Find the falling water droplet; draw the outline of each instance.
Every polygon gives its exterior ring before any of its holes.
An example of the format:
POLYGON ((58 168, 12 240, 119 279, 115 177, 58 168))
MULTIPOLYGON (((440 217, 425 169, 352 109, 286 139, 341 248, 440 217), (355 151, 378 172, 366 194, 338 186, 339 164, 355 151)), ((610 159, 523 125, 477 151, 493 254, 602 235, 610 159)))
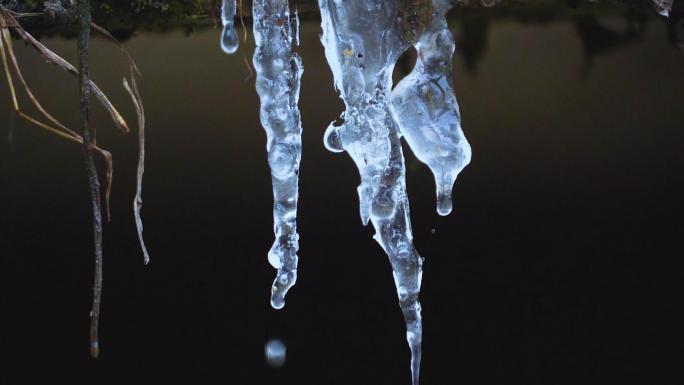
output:
POLYGON ((239 40, 235 28, 232 26, 224 26, 221 39, 221 47, 224 52, 228 54, 235 53, 239 47, 239 40))
POLYGON ((285 363, 286 359, 286 345, 279 339, 271 339, 266 343, 265 348, 265 357, 266 361, 271 367, 278 368, 282 367, 285 363))
POLYGON ((451 194, 452 192, 451 185, 439 185, 437 192, 437 210, 438 214, 442 216, 446 216, 450 214, 452 210, 452 199, 451 194))
POLYGON ((239 39, 235 27, 236 4, 236 0, 224 0, 222 8, 222 19, 223 29, 221 37, 221 47, 224 52, 228 54, 232 54, 236 52, 239 46, 239 39))

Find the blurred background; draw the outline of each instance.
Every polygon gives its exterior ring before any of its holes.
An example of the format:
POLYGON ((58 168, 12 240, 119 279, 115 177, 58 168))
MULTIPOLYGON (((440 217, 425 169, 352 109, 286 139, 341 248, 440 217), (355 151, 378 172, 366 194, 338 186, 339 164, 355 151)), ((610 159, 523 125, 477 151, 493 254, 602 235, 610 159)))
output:
MULTIPOLYGON (((144 75, 139 84, 147 115, 147 154, 142 213, 152 262, 144 267, 132 216, 137 150, 136 135, 120 136, 101 107, 94 107, 93 125, 98 127, 98 143, 115 154, 111 221, 104 229, 105 270, 99 360, 89 358, 88 331, 93 264, 89 198, 81 148, 25 123, 13 114, 5 81, 0 96, 0 351, 0 384, 131 383, 248 384, 410 384, 409 354, 389 262, 358 216, 357 171, 347 155, 329 153, 322 145, 323 130, 343 112, 319 40, 320 26, 315 13, 303 13, 300 51, 305 67, 300 101, 304 130, 299 203, 300 277, 281 312, 269 308, 270 285, 275 273, 265 258, 272 241, 271 184, 253 77, 247 66, 254 48, 251 35, 234 56, 226 56, 219 48, 220 29, 181 23, 155 28, 123 23, 111 31, 124 40, 144 75), (286 363, 278 370, 264 360, 264 344, 275 337, 287 345, 286 363)), ((681 304, 684 174, 684 24, 680 7, 664 20, 650 8, 567 3, 550 6, 515 5, 489 9, 456 9, 449 19, 458 44, 453 73, 466 135, 473 148, 473 158, 454 188, 454 212, 444 219, 435 213, 433 176, 406 148, 407 181, 416 247, 426 259, 422 295, 424 326, 422 384, 678 384, 684 382, 680 361, 684 353, 681 304)), ((78 81, 47 63, 17 39, 14 47, 27 80, 45 107, 71 127, 78 127, 78 81)), ((132 124, 135 112, 120 80, 129 73, 125 57, 108 40, 94 38, 91 54, 92 76, 132 124)), ((34 27, 42 42, 71 62, 76 62, 76 43, 67 31, 34 27)), ((394 71, 397 79, 411 71, 412 58, 407 54, 394 71)))

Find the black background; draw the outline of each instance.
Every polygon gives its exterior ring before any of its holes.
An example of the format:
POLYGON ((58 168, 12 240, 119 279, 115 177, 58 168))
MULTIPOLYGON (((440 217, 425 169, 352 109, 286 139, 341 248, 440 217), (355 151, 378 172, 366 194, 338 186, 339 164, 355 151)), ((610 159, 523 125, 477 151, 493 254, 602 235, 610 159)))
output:
MULTIPOLYGON (((192 34, 142 34, 127 43, 146 76, 140 81, 148 113, 148 165, 145 178, 143 216, 152 263, 144 267, 131 214, 136 146, 134 134, 124 138, 113 132, 104 111, 95 111, 101 142, 115 153, 115 173, 112 222, 105 227, 105 274, 101 329, 102 356, 96 361, 88 356, 88 321, 93 267, 88 196, 80 149, 16 120, 11 146, 6 139, 0 145, 0 344, 0 382, 4 384, 130 383, 245 384, 409 384, 409 355, 388 261, 358 217, 357 174, 348 156, 328 153, 320 142, 324 128, 342 112, 318 41, 318 25, 304 22, 302 49, 305 66, 301 103, 305 129, 299 209, 300 275, 283 311, 271 310, 268 299, 273 272, 265 258, 272 241, 270 181, 266 163, 264 134, 258 124, 256 96, 240 55, 228 57, 218 51, 218 30, 192 34), (274 337, 287 343, 287 363, 280 370, 268 367, 263 357, 264 343, 274 337)), ((682 384, 682 236, 684 79, 682 54, 668 43, 666 24, 652 19, 644 36, 603 56, 587 58, 571 19, 529 26, 506 19, 492 20, 478 70, 466 70, 459 56, 454 70, 466 134, 474 150, 473 162, 456 182, 453 215, 442 219, 434 212, 433 179, 405 148, 415 244, 426 260, 422 296, 424 327, 423 384, 682 384)), ((49 70, 27 47, 16 47, 35 90, 57 114, 75 122, 77 85, 58 70, 49 70)), ((119 84, 126 67, 115 48, 95 40, 92 71, 133 123, 130 106, 119 84)), ((68 58, 73 58, 74 41, 46 40, 68 58)), ((624 20, 615 16, 604 23, 619 30, 624 20)), ((457 37, 463 38, 463 21, 453 23, 457 37)), ((254 47, 240 48, 248 58, 254 47)), ((3 92, 3 112, 10 107, 3 92)))

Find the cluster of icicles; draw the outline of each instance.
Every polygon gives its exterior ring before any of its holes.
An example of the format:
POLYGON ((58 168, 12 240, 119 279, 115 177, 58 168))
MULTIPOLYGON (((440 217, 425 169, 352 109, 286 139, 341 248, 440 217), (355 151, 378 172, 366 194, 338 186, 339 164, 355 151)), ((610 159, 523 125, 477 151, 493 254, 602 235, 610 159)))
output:
MULTIPOLYGON (((471 160, 471 149, 461 129, 459 109, 451 81, 452 58, 455 48, 454 39, 446 23, 446 13, 457 2, 452 0, 318 0, 322 19, 322 41, 328 63, 333 73, 335 87, 345 104, 341 125, 330 124, 325 133, 324 144, 332 152, 347 152, 355 162, 362 180, 358 189, 361 219, 365 226, 370 220, 376 231, 375 238, 389 257, 400 304, 407 325, 407 338, 411 352, 412 383, 418 385, 421 355, 422 325, 419 297, 423 259, 413 246, 405 179, 405 164, 400 141, 402 136, 418 159, 429 166, 435 178, 437 213, 448 216, 452 208, 452 188, 457 176, 471 160), (411 73, 393 88, 392 73, 397 60, 410 46, 417 50, 417 62, 411 73)), ((267 150, 272 179, 274 200, 273 210, 275 241, 268 254, 269 263, 278 271, 272 287, 271 304, 276 310, 285 306, 285 295, 297 280, 298 242, 296 219, 302 125, 298 105, 300 82, 303 71, 302 60, 293 50, 293 43, 299 44, 298 16, 291 17, 289 0, 253 0, 253 32, 256 44, 253 62, 256 72, 256 89, 261 101, 260 118, 267 135, 267 150)), ((229 55, 237 51, 239 40, 235 30, 236 0, 224 0, 222 10, 223 30, 220 47, 229 55)), ((666 15, 672 5, 672 0, 654 0, 661 14, 666 15)), ((483 5, 495 5, 499 0, 483 0, 483 5)))
MULTIPOLYGON (((333 74, 335 86, 347 109, 342 113, 343 125, 330 124, 325 134, 324 145, 333 152, 347 152, 357 165, 361 178, 358 189, 361 219, 365 226, 370 220, 376 231, 375 238, 387 254, 391 263, 400 304, 407 326, 407 338, 411 352, 412 384, 418 385, 421 354, 422 324, 419 298, 423 260, 413 245, 405 178, 405 167, 400 139, 404 138, 419 160, 428 165, 435 177, 437 193, 437 212, 442 215, 450 214, 452 187, 458 174, 470 161, 472 151, 461 130, 459 110, 451 82, 451 73, 454 39, 447 26, 445 15, 451 7, 450 0, 361 0, 355 1, 319 0, 326 57, 333 74), (392 78, 393 69, 401 54, 413 46, 418 51, 418 60, 412 72, 393 88, 392 78)), ((297 282, 298 240, 296 218, 302 125, 298 105, 300 82, 303 71, 301 58, 293 51, 293 43, 298 44, 298 17, 291 17, 288 0, 253 0, 253 32, 256 44, 253 62, 256 72, 256 89, 261 101, 260 118, 267 135, 268 160, 272 177, 274 201, 273 209, 275 241, 268 255, 269 262, 278 271, 272 287, 271 305, 278 310, 284 306, 286 292, 297 282)), ((235 30, 236 0, 224 0, 222 11, 223 28, 221 47, 227 53, 234 53, 240 44, 235 30)))

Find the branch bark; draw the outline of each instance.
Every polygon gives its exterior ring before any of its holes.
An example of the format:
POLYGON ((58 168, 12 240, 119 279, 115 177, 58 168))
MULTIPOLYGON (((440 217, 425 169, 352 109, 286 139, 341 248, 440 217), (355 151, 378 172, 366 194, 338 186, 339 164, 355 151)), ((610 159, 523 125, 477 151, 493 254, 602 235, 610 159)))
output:
POLYGON ((93 139, 89 125, 90 117, 90 103, 91 85, 89 77, 89 48, 91 21, 90 6, 89 0, 77 0, 77 15, 79 22, 78 47, 79 61, 79 77, 80 123, 82 133, 85 163, 89 186, 93 217, 92 225, 93 225, 95 267, 94 275, 92 307, 90 315, 90 352, 92 357, 97 358, 99 354, 99 320, 102 288, 103 266, 102 233, 102 221, 100 189, 100 185, 93 153, 93 139))

